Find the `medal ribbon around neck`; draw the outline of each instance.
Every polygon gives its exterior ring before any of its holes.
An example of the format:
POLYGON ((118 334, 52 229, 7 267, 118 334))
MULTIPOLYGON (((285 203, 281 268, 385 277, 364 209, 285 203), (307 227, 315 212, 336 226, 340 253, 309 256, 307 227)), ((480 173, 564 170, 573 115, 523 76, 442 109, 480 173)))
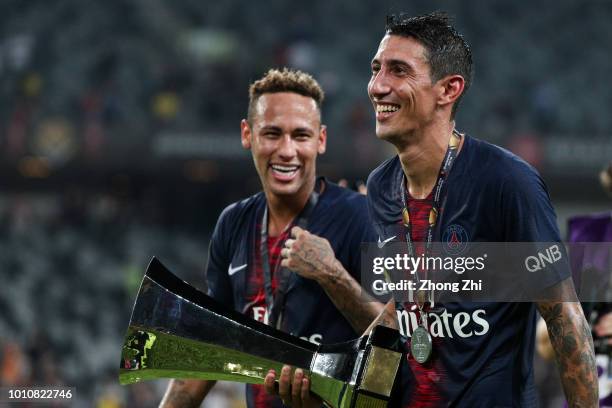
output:
MULTIPOLYGON (((429 256, 433 240, 434 230, 437 223, 442 195, 442 191, 448 175, 457 156, 462 135, 453 129, 449 142, 434 188, 434 194, 432 206, 429 216, 429 223, 426 235, 425 249, 424 253, 425 257, 429 256)), ((411 349, 414 357, 421 364, 427 361, 431 353, 432 342, 429 332, 425 329, 423 321, 425 317, 423 310, 426 301, 425 298, 421 299, 419 295, 421 292, 417 290, 415 298, 415 302, 418 308, 421 323, 412 334, 411 349)), ((401 188, 402 206, 402 220, 406 230, 405 237, 407 246, 408 254, 411 258, 415 257, 415 252, 414 243, 412 239, 412 232, 409 209, 406 198, 408 193, 407 188, 407 177, 402 172, 401 188)), ((417 281, 417 285, 420 282, 419 271, 415 269, 415 274, 417 281)), ((396 309, 401 310, 403 307, 402 303, 396 301, 396 309)), ((433 302, 433 297, 430 291, 429 302, 433 302)))
MULTIPOLYGON (((442 162, 440 170, 435 184, 433 201, 429 216, 429 223, 426 235, 425 256, 429 255, 433 239, 434 231, 439 213, 443 187, 454 162, 458 154, 458 149, 462 135, 454 130, 453 130, 446 153, 442 162)), ((413 242, 409 208, 407 204, 407 188, 406 190, 407 181, 406 176, 402 173, 401 193, 403 209, 402 210, 402 216, 403 224, 406 229, 405 237, 407 246, 408 254, 411 258, 416 256, 413 242)), ((415 271, 418 283, 419 280, 418 271, 415 271)))
MULTIPOLYGON (((282 318, 282 314, 285 304, 285 297, 291 275, 291 271, 284 267, 280 267, 278 275, 278 283, 276 296, 274 296, 272 281, 272 272, 270 268, 268 252, 268 207, 266 203, 262 219, 260 239, 260 250, 262 267, 264 274, 264 284, 266 303, 268 314, 268 325, 280 329, 282 318)), ((314 188, 305 206, 297 217, 290 225, 296 225, 304 229, 307 227, 309 218, 319 199, 319 180, 317 180, 314 188)))

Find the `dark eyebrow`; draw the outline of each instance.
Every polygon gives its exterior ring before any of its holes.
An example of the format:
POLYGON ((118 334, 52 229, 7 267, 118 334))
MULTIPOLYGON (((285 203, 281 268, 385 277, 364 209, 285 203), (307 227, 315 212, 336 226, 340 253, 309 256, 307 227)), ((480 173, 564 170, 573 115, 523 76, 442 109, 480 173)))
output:
MULTIPOLYGON (((277 126, 271 125, 266 125, 268 126, 263 126, 260 131, 262 132, 265 131, 272 131, 282 133, 283 129, 277 126)), ((303 127, 299 127, 292 130, 292 133, 299 133, 297 132, 305 133, 303 132, 309 133, 313 133, 313 129, 303 127)))
POLYGON ((280 127, 271 125, 266 125, 268 126, 263 126, 261 129, 261 131, 269 130, 272 131, 282 132, 282 129, 280 127))
MULTIPOLYGON (((386 61, 387 65, 391 66, 392 67, 403 67, 407 69, 412 72, 414 72, 414 67, 409 63, 405 61, 397 59, 390 59, 386 61)), ((381 61, 376 58, 374 58, 371 62, 371 66, 377 65, 381 65, 381 61)))
POLYGON ((414 68, 412 65, 405 61, 396 59, 391 59, 387 61, 387 64, 392 67, 403 67, 408 69, 409 71, 414 72, 414 68))
POLYGON ((300 127, 293 130, 294 133, 313 133, 312 129, 300 127))

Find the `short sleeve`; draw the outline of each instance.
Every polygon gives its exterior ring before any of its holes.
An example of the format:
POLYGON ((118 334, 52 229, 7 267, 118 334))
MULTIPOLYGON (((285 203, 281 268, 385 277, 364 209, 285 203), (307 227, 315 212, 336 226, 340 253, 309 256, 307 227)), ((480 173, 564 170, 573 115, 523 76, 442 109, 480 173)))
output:
POLYGON ((208 253, 208 260, 206 268, 206 278, 208 290, 208 295, 220 302, 229 306, 233 306, 233 294, 229 276, 228 275, 228 268, 231 261, 230 241, 229 240, 231 229, 230 220, 231 222, 231 207, 227 207, 222 213, 217 222, 210 241, 208 253))
POLYGON ((528 294, 533 295, 571 276, 568 257, 565 247, 562 243, 557 225, 555 212, 552 206, 546 185, 534 169, 523 163, 515 166, 501 183, 501 236, 503 241, 509 243, 506 253, 511 259, 506 265, 512 265, 512 270, 507 272, 514 274, 518 271, 521 284, 528 294))
POLYGON ((501 202, 503 226, 503 240, 507 242, 561 242, 560 235, 557 225, 555 212, 551 204, 549 195, 546 186, 540 176, 533 170, 520 169, 502 182, 502 189, 501 202))

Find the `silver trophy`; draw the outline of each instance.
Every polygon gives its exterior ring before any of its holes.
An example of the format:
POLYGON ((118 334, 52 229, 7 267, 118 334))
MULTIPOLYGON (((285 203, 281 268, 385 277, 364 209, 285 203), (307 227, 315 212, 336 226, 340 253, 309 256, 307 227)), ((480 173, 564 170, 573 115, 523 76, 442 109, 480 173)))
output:
POLYGON ((148 267, 137 296, 122 349, 119 378, 121 384, 126 385, 140 381, 161 378, 173 378, 234 381, 261 385, 269 369, 279 371, 286 364, 304 369, 311 380, 311 391, 321 397, 325 405, 331 407, 388 407, 401 359, 399 332, 379 325, 370 334, 348 342, 328 345, 316 345, 275 329, 227 308, 175 276, 154 257, 148 267))

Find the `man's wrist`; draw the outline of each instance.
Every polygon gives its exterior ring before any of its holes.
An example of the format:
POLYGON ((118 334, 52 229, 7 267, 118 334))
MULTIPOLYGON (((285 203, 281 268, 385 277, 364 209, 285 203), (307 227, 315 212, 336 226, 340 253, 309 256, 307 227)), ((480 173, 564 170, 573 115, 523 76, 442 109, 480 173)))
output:
POLYGON ((328 265, 324 268, 324 273, 318 276, 317 282, 324 287, 331 287, 337 284, 343 277, 347 273, 338 259, 334 259, 332 263, 328 265))

